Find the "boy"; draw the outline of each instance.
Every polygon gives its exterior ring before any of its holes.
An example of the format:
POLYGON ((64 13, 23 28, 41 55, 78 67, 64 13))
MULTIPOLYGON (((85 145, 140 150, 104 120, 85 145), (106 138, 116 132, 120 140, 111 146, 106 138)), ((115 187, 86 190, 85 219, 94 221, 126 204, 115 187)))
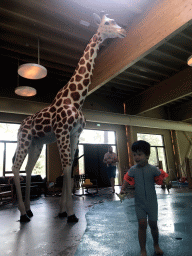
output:
MULTIPOLYGON (((162 255, 163 253, 159 246, 158 241, 159 234, 157 224, 158 207, 157 203, 157 199, 154 184, 154 177, 161 174, 160 170, 154 166, 148 164, 148 160, 150 155, 150 145, 148 142, 140 140, 133 143, 132 147, 133 157, 136 163, 128 172, 129 177, 134 177, 135 183, 135 209, 138 220, 139 227, 138 234, 139 242, 141 250, 141 256, 147 256, 146 247, 146 240, 147 218, 148 214, 148 221, 153 239, 154 243, 154 248, 157 255, 162 255)), ((125 194, 125 189, 129 183, 124 179, 120 194, 125 194)))

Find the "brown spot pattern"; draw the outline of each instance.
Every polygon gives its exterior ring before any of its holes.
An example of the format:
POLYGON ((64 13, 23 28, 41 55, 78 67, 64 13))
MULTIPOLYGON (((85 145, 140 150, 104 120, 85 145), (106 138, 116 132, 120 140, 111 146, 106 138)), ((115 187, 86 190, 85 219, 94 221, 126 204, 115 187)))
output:
POLYGON ((77 82, 81 81, 83 77, 79 75, 76 75, 75 79, 77 82))
POLYGON ((35 123, 36 121, 36 125, 37 124, 41 123, 43 119, 44 118, 39 118, 41 119, 36 119, 35 123))
POLYGON ((71 83, 69 87, 71 91, 75 91, 76 89, 76 84, 72 83, 72 85, 71 83))
POLYGON ((86 72, 86 68, 84 66, 79 69, 79 74, 84 74, 86 72))
POLYGON ((87 69, 90 73, 91 67, 91 65, 88 61, 87 65, 87 69))
POLYGON ((87 86, 88 85, 90 80, 88 79, 84 79, 83 82, 84 86, 87 86))
POLYGON ((67 114, 69 117, 72 113, 72 111, 70 110, 69 111, 68 109, 67 114))
POLYGON ((74 101, 78 101, 80 98, 80 94, 78 92, 75 92, 71 93, 71 96, 74 101))
POLYGON ((44 117, 50 118, 50 114, 51 113, 47 112, 43 114, 43 118, 44 117))
POLYGON ((50 124, 50 119, 46 119, 42 122, 43 126, 45 124, 47 124, 45 125, 50 124))
POLYGON ((56 111, 56 108, 53 106, 52 106, 49 111, 53 113, 54 112, 56 111))
POLYGON ((88 51, 85 55, 85 59, 88 60, 89 58, 89 53, 88 51))
POLYGON ((67 97, 68 95, 69 90, 67 89, 66 89, 63 94, 63 97, 67 97))
POLYGON ((72 116, 68 119, 68 123, 71 124, 73 123, 74 119, 74 117, 72 116))
POLYGON ((82 84, 79 83, 78 86, 78 90, 82 90, 83 88, 82 84))
POLYGON ((72 99, 68 98, 64 100, 64 104, 68 105, 71 104, 71 100, 72 99))
POLYGON ((66 117, 66 112, 63 110, 61 113, 62 118, 66 117))
POLYGON ((56 106, 60 106, 62 102, 62 99, 61 99, 56 102, 56 106))
POLYGON ((59 99, 61 97, 62 93, 61 92, 57 94, 57 99, 59 99))
POLYGON ((85 60, 82 58, 80 61, 80 65, 81 65, 85 64, 85 60))
POLYGON ((79 109, 80 105, 78 103, 74 103, 74 106, 77 108, 75 109, 79 109))
POLYGON ((91 57, 92 57, 94 53, 94 49, 92 47, 90 53, 91 57))
POLYGON ((45 126, 44 129, 45 134, 46 133, 51 132, 51 126, 45 126))

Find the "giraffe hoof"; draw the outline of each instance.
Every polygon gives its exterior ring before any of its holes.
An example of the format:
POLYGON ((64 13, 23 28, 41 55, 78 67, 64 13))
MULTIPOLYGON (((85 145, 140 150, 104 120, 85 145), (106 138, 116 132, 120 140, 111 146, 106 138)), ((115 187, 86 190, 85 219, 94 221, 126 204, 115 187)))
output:
POLYGON ((33 217, 33 212, 30 210, 29 209, 26 213, 28 217, 33 217))
POLYGON ((69 216, 67 220, 68 223, 74 223, 78 222, 79 219, 74 215, 76 214, 69 216))
POLYGON ((25 215, 21 215, 20 218, 20 222, 24 222, 22 223, 26 222, 29 222, 30 220, 30 219, 27 214, 23 214, 25 215))
POLYGON ((59 213, 59 215, 58 215, 60 218, 67 217, 67 212, 62 212, 64 213, 59 213))

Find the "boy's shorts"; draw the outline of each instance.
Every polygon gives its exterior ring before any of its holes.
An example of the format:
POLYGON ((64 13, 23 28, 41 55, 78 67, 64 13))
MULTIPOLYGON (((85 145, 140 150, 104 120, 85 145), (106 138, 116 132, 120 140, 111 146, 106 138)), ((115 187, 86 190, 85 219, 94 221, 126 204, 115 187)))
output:
POLYGON ((147 219, 147 215, 150 221, 157 221, 158 219, 158 206, 156 202, 152 203, 148 204, 150 203, 141 204, 137 203, 135 205, 135 209, 138 220, 141 219, 147 219))

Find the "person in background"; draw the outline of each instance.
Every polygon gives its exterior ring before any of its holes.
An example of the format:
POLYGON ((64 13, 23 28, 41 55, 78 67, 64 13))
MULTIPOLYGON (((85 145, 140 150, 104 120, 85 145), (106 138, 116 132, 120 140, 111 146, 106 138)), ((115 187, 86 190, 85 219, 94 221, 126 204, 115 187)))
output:
MULTIPOLYGON (((158 209, 157 198, 154 183, 154 178, 161 175, 161 171, 156 167, 148 164, 148 160, 150 155, 150 145, 148 142, 140 140, 133 143, 132 147, 133 157, 136 165, 132 166, 128 172, 128 176, 134 178, 135 182, 135 209, 138 221, 138 235, 141 252, 141 256, 147 256, 146 247, 146 237, 147 221, 149 224, 154 243, 154 250, 157 255, 161 255, 164 253, 159 246, 159 235, 157 223, 158 215, 158 209)), ((124 175, 124 179, 120 194, 124 194, 126 189, 128 185, 128 180, 126 180, 124 175)))
POLYGON ((119 162, 118 158, 116 154, 116 153, 113 152, 113 150, 112 146, 109 146, 108 151, 104 156, 104 160, 103 161, 106 165, 107 163, 107 173, 110 180, 112 189, 112 193, 116 192, 115 191, 114 184, 114 180, 116 176, 116 163, 119 162))

